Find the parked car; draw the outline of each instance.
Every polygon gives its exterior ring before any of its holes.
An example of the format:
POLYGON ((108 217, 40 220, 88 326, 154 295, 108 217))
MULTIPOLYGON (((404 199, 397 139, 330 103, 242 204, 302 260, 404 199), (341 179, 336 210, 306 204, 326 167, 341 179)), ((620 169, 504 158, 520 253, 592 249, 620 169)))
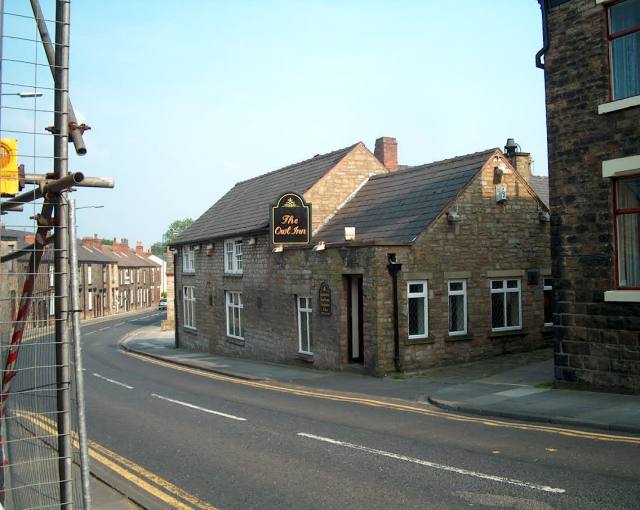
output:
POLYGON ((159 301, 158 310, 167 310, 167 299, 165 298, 161 298, 159 301))

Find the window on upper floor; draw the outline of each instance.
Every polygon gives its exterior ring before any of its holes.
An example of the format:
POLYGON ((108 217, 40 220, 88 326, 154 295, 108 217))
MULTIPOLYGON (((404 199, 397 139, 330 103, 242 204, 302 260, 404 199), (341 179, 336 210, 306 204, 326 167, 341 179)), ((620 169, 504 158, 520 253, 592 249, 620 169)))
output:
POLYGON ((408 335, 409 339, 428 338, 428 306, 427 281, 411 281, 407 282, 408 320, 408 335))
POLYGON ((195 253, 193 249, 189 246, 182 246, 182 264, 183 272, 187 273, 191 273, 195 272, 195 253))
POLYGON ((493 331, 506 331, 510 330, 521 329, 522 320, 521 307, 521 283, 520 279, 500 279, 498 280, 491 280, 491 309, 492 311, 491 324, 493 331))
POLYGON ((608 33, 610 56, 611 90, 612 101, 618 100, 633 96, 640 95, 640 0, 623 0, 608 7, 608 33))
POLYGON ((87 284, 92 284, 92 267, 93 266, 89 265, 87 267, 87 284))
POLYGON ((224 242, 224 255, 225 273, 236 274, 243 274, 243 246, 242 239, 231 239, 224 242))
POLYGON ((104 265, 102 269, 103 273, 103 283, 107 283, 108 279, 108 269, 106 265, 104 265))
POLYGON ((614 183, 614 214, 615 220, 614 224, 616 255, 617 288, 626 289, 640 289, 640 174, 632 177, 616 179, 614 183))

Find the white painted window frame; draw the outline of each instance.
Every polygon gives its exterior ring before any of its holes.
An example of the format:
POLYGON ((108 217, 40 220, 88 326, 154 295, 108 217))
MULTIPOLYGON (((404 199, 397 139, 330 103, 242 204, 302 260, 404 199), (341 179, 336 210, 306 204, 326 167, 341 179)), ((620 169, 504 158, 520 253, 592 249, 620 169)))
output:
POLYGON ((507 311, 507 293, 518 293, 518 318, 519 324, 516 326, 506 326, 495 328, 493 326, 493 299, 490 300, 491 310, 491 329, 493 332, 512 331, 522 330, 522 280, 519 278, 492 278, 489 283, 491 294, 504 294, 503 303, 503 315, 506 325, 507 311), (493 283, 497 281, 503 282, 503 287, 499 289, 493 289, 493 283), (518 285, 516 288, 509 288, 507 281, 516 281, 518 285))
POLYGON ((232 239, 228 239, 224 241, 223 249, 224 253, 224 272, 227 274, 243 274, 243 243, 242 238, 234 238, 232 239))
POLYGON ((428 280, 413 280, 407 282, 407 333, 409 339, 419 339, 428 338, 429 333, 428 300, 428 280), (424 333, 411 335, 410 333, 410 317, 409 304, 412 299, 419 299, 424 298, 423 310, 425 319, 425 329, 424 333), (410 292, 410 285, 422 285, 423 289, 422 292, 410 292))
POLYGON ((299 353, 306 354, 313 354, 312 345, 312 337, 311 328, 312 312, 311 297, 307 296, 298 296, 297 299, 298 321, 298 325, 299 353), (303 315, 306 315, 307 327, 307 335, 306 342, 303 341, 302 326, 302 321, 303 315), (303 349, 303 344, 306 344, 307 349, 303 349), (306 303, 306 306, 303 306, 303 299, 306 303))
MULTIPOLYGON (((468 331, 467 316, 467 281, 464 279, 452 279, 447 281, 448 293, 448 313, 450 313, 451 307, 451 296, 463 296, 463 314, 464 312, 463 320, 464 326, 462 331, 448 331, 449 336, 455 336, 466 335, 468 331), (462 283, 462 290, 451 290, 451 283, 462 283)), ((448 329, 450 326, 450 316, 448 316, 448 329)))
POLYGON ((183 273, 195 273, 195 252, 191 246, 184 245, 182 248, 182 265, 183 273))
POLYGON ((244 307, 242 292, 238 291, 225 291, 225 303, 227 334, 227 336, 235 339, 244 340, 242 322, 242 311, 244 307), (239 332, 231 331, 234 322, 229 320, 230 313, 233 314, 237 310, 238 318, 239 332), (234 303, 233 296, 235 295, 239 295, 238 303, 234 303))
POLYGON ((187 329, 196 330, 196 303, 195 286, 183 286, 183 327, 187 329))

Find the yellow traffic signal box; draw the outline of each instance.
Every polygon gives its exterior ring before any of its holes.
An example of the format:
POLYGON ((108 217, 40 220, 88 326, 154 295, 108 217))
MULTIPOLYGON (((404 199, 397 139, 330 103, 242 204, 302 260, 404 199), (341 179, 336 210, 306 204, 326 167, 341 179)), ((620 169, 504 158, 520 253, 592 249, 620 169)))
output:
POLYGON ((0 139, 0 195, 5 196, 13 196, 18 193, 20 188, 19 183, 18 154, 17 149, 17 139, 0 139))

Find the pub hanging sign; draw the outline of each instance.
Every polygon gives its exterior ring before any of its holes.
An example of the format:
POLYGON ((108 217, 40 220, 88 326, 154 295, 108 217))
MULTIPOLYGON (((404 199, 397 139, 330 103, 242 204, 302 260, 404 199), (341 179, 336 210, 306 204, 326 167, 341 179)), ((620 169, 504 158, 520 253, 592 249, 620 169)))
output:
POLYGON ((280 196, 271 209, 271 233, 273 245, 308 245, 311 241, 311 205, 306 203, 300 195, 292 192, 287 192, 280 196))

